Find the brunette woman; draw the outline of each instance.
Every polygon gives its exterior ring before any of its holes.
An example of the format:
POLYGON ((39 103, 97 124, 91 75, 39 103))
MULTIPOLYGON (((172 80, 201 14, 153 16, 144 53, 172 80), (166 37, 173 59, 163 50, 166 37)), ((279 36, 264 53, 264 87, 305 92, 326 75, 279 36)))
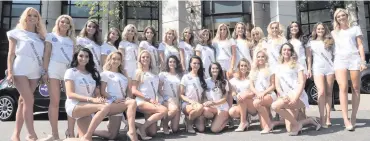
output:
MULTIPOLYGON (((198 43, 195 49, 195 51, 197 56, 201 57, 203 64, 203 66, 208 69, 212 62, 215 62, 215 50, 212 45, 211 40, 212 40, 210 31, 208 29, 204 29, 200 31, 199 44, 198 43)), ((209 73, 205 73, 205 78, 209 78, 210 76, 210 74, 209 73)))
MULTIPOLYGON (((236 53, 237 57, 236 58, 236 62, 240 62, 238 61, 242 58, 246 58, 251 64, 252 60, 250 51, 251 46, 249 45, 251 45, 247 39, 247 33, 249 33, 249 37, 248 39, 252 39, 250 37, 250 32, 254 26, 249 23, 248 24, 248 30, 247 27, 243 22, 239 22, 235 25, 234 32, 232 33, 232 37, 234 41, 232 41, 236 43, 236 53)), ((235 68, 237 64, 235 62, 235 68)))
POLYGON ((159 55, 161 63, 160 62, 162 70, 164 70, 166 66, 166 61, 169 56, 174 55, 178 58, 180 57, 180 54, 177 41, 177 34, 175 30, 173 29, 168 29, 165 34, 163 41, 159 46, 158 51, 159 51, 159 55))
POLYGON ((112 52, 117 51, 117 49, 121 41, 121 34, 119 29, 113 27, 111 28, 110 28, 105 38, 105 42, 102 44, 101 49, 101 61, 103 65, 104 66, 107 56, 112 52))
POLYGON ((142 39, 139 45, 139 52, 141 52, 143 50, 148 50, 150 54, 151 60, 152 60, 151 62, 152 64, 150 65, 154 67, 151 68, 154 74, 158 74, 160 71, 160 60, 158 51, 158 47, 156 44, 157 34, 154 28, 150 26, 149 26, 144 29, 144 32, 142 36, 142 39))

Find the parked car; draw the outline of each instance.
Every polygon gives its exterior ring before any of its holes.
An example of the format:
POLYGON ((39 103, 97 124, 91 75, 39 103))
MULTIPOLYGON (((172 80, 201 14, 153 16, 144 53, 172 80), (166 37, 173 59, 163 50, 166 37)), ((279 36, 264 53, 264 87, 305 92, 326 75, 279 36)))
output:
MULTIPOLYGON (((305 89, 308 95, 310 104, 317 104, 318 98, 317 88, 314 83, 313 79, 308 79, 306 82, 306 84, 305 89)), ((361 72, 361 76, 360 77, 361 81, 361 85, 360 87, 361 93, 365 93, 370 94, 370 64, 367 64, 368 69, 365 70, 361 72)), ((337 105, 339 102, 339 87, 337 82, 335 80, 333 88, 334 101, 337 105)), ((349 79, 349 92, 350 90, 350 86, 351 82, 349 79)))

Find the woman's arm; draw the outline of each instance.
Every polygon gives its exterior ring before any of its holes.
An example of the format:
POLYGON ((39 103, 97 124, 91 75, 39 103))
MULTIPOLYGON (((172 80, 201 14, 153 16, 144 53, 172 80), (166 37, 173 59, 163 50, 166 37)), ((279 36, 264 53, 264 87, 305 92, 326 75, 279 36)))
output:
POLYGON ((361 66, 360 71, 362 71, 367 68, 366 65, 366 60, 363 46, 362 37, 363 36, 357 36, 356 39, 357 43, 357 47, 359 51, 359 53, 361 57, 361 66))
POLYGON ((186 66, 185 61, 186 63, 185 58, 185 53, 184 48, 179 48, 180 52, 180 60, 183 70, 186 70, 186 66))
POLYGON ((137 97, 144 99, 146 99, 144 94, 139 91, 138 88, 139 82, 137 80, 133 80, 132 83, 132 94, 137 97))
POLYGON ((277 92, 277 96, 281 96, 279 95, 283 93, 283 92, 280 86, 280 84, 279 77, 275 75, 275 87, 277 92))
POLYGON ((257 91, 254 85, 254 81, 252 80, 250 80, 250 90, 257 95, 261 92, 259 92, 257 91))
POLYGON ((128 97, 134 99, 134 95, 132 93, 132 79, 128 77, 127 76, 128 82, 128 83, 126 91, 126 97, 128 97))
POLYGON ((125 62, 126 64, 124 57, 124 56, 126 56, 124 48, 121 46, 119 46, 118 50, 122 55, 123 57, 120 59, 122 59, 122 63, 123 69, 125 66, 125 62))
POLYGON ((299 86, 298 84, 297 89, 295 92, 296 92, 295 95, 295 99, 298 100, 302 93, 304 89, 305 85, 305 81, 304 74, 303 70, 302 70, 298 72, 298 82, 299 86))
POLYGON ((307 67, 308 78, 310 78, 312 75, 312 53, 310 48, 308 47, 306 47, 305 50, 306 55, 307 67))
POLYGON ((195 101, 191 100, 185 96, 185 86, 180 84, 180 98, 184 101, 191 104, 196 103, 195 101))
POLYGON ((50 42, 46 41, 45 44, 43 59, 43 68, 47 73, 49 64, 50 61, 52 48, 52 44, 50 42))
POLYGON ((75 94, 74 81, 72 80, 65 80, 65 82, 66 94, 69 99, 72 99, 77 100, 81 102, 86 102, 99 103, 103 103, 103 101, 99 99, 91 97, 80 95, 76 93, 75 94))
POLYGON ((232 55, 231 58, 231 64, 230 69, 233 70, 234 70, 234 68, 236 60, 236 45, 232 45, 231 48, 232 55))
POLYGON ((7 76, 8 76, 7 80, 10 80, 12 84, 13 82, 13 66, 14 60, 16 56, 15 54, 15 50, 17 42, 17 40, 11 37, 9 37, 9 47, 7 61, 7 76))
POLYGON ((110 94, 109 94, 105 91, 107 86, 107 82, 101 81, 101 84, 100 89, 101 87, 100 92, 100 96, 105 97, 106 98, 110 96, 110 94))
MULTIPOLYGON (((195 54, 200 57, 201 57, 201 51, 197 50, 196 49, 195 54)), ((211 59, 211 61, 212 61, 212 60, 211 59)))
POLYGON ((103 55, 102 53, 101 58, 101 63, 102 65, 101 66, 103 67, 105 63, 107 56, 108 55, 103 55))
POLYGON ((275 91, 275 74, 272 74, 270 77, 270 86, 263 92, 265 95, 272 92, 274 89, 275 91))
POLYGON ((158 50, 160 59, 158 60, 160 60, 161 70, 164 70, 165 68, 165 58, 164 51, 160 50, 158 50))

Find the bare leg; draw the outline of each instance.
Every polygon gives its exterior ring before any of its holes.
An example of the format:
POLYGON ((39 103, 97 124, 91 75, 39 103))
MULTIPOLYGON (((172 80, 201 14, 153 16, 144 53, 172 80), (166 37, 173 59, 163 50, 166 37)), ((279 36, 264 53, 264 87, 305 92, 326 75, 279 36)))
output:
POLYGON ((215 109, 216 111, 217 112, 215 117, 213 121, 211 126, 211 130, 213 133, 217 133, 223 130, 227 123, 229 116, 227 111, 217 111, 217 109, 215 109))
POLYGON ((142 102, 138 107, 144 114, 149 115, 150 115, 145 122, 141 127, 139 127, 140 132, 142 136, 143 137, 147 137, 146 133, 146 129, 153 124, 156 126, 158 126, 157 125, 153 123, 157 123, 157 121, 162 119, 167 113, 168 112, 167 108, 161 105, 155 105, 151 103, 147 102, 142 102))
POLYGON ((314 77, 314 81, 318 91, 318 103, 320 118, 321 125, 323 125, 323 127, 326 123, 325 111, 326 99, 326 92, 327 90, 326 85, 325 81, 326 83, 325 77, 321 75, 315 75, 314 77))
POLYGON ((204 132, 205 128, 205 119, 203 115, 201 116, 199 116, 199 117, 195 119, 195 126, 199 132, 204 132))
POLYGON ((111 116, 109 117, 108 130, 96 130, 94 133, 94 135, 99 136, 104 138, 109 139, 111 140, 116 139, 117 135, 118 135, 121 124, 121 122, 122 116, 111 116))
POLYGON ((23 105, 24 105, 22 96, 19 96, 18 105, 16 115, 15 125, 16 125, 14 129, 13 134, 11 138, 12 141, 21 141, 20 138, 20 133, 24 122, 23 115, 23 105))
POLYGON ((340 95, 340 102, 342 113, 343 118, 345 126, 350 128, 353 127, 353 126, 349 120, 348 117, 348 83, 347 74, 347 70, 343 69, 345 70, 336 70, 335 73, 336 79, 339 85, 340 95))
POLYGON ((356 116, 359 108, 360 100, 360 71, 350 71, 351 80, 352 88, 352 106, 351 123, 354 127, 356 123, 356 116))
POLYGON ((333 90, 334 78, 335 78, 334 74, 332 74, 327 76, 326 77, 326 89, 327 87, 326 92, 327 90, 326 95, 326 123, 324 124, 329 125, 331 125, 331 119, 330 121, 331 113, 330 115, 331 111, 332 102, 333 90))
POLYGON ((52 135, 54 140, 58 140, 59 139, 58 128, 58 121, 60 96, 60 80, 51 78, 49 80, 48 90, 49 90, 50 101, 48 113, 49 120, 52 130, 52 135))

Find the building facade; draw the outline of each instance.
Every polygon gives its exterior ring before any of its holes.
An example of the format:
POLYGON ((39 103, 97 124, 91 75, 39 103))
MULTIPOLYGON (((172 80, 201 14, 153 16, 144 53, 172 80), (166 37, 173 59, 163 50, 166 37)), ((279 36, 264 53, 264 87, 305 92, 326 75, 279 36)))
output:
MULTIPOLYGON (((285 27, 292 21, 299 21, 302 25, 303 30, 305 34, 309 34, 312 30, 314 24, 318 22, 323 22, 330 26, 333 12, 329 1, 260 1, 256 0, 246 1, 232 1, 172 0, 162 0, 158 1, 143 1, 138 3, 134 1, 123 1, 109 2, 108 9, 113 9, 115 8, 119 10, 116 15, 104 14, 92 17, 99 20, 102 32, 105 34, 109 28, 114 17, 118 17, 121 31, 126 24, 133 24, 137 26, 139 32, 142 32, 146 26, 152 26, 157 30, 158 40, 162 40, 164 32, 169 28, 177 30, 179 35, 185 27, 191 27, 196 33, 203 28, 207 28, 215 32, 219 23, 226 23, 232 32, 237 22, 250 22, 262 28, 266 32, 267 25, 272 21, 280 21, 285 27)), ((0 51, 0 60, 2 60, 6 60, 7 50, 7 42, 6 31, 14 28, 18 21, 21 14, 26 7, 33 7, 39 10, 49 32, 51 31, 58 16, 64 14, 70 15, 74 20, 77 34, 81 30, 90 16, 89 12, 90 8, 87 6, 77 6, 78 0, 58 1, 46 1, 15 0, 11 1, 0 1, 1 28, 0 37, 1 42, 0 51)), ((364 35, 364 42, 365 52, 369 52, 368 43, 368 33, 370 33, 370 7, 369 2, 365 1, 352 2, 342 1, 339 5, 350 10, 357 23, 361 28, 364 35)), ((97 5, 93 11, 103 10, 101 6, 97 5)), ((5 65, 0 65, 0 70, 4 70, 5 65)), ((1 64, 7 63, 5 61, 1 61, 1 64)))

